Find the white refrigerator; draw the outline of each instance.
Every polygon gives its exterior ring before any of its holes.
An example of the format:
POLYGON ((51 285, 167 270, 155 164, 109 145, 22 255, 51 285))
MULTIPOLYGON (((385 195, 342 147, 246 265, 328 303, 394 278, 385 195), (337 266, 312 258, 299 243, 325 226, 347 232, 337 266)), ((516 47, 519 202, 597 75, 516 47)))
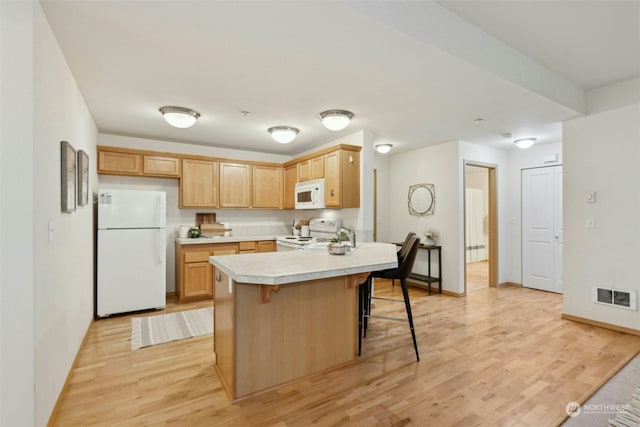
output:
POLYGON ((166 193, 159 191, 105 190, 99 190, 98 203, 97 260, 97 302, 96 313, 98 317, 105 317, 113 314, 148 309, 158 309, 166 307, 166 193))

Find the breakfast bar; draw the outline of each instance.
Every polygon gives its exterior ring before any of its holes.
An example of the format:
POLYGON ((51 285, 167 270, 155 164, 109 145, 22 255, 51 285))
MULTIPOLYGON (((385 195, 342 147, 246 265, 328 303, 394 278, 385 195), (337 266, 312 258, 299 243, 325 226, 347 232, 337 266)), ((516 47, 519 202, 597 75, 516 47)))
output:
POLYGON ((370 272, 397 267, 396 245, 381 243, 362 243, 354 250, 344 255, 331 255, 325 251, 318 250, 212 256, 209 260, 215 269, 214 284, 214 342, 215 368, 230 399, 235 401, 304 377, 333 369, 354 362, 357 357, 357 286, 364 281, 370 272))

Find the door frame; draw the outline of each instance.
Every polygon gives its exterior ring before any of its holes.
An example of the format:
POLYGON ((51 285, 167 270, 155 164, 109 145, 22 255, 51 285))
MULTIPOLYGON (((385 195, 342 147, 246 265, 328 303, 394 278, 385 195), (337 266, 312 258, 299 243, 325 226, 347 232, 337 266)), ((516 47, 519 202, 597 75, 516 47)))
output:
POLYGON ((499 263, 498 256, 499 252, 498 241, 499 232, 498 221, 497 173, 498 165, 494 164, 467 160, 463 160, 463 198, 463 236, 462 256, 464 268, 464 294, 467 294, 466 255, 466 172, 466 166, 472 166, 485 168, 488 172, 488 203, 489 217, 488 221, 489 229, 489 266, 488 283, 489 287, 498 287, 498 271, 499 263))

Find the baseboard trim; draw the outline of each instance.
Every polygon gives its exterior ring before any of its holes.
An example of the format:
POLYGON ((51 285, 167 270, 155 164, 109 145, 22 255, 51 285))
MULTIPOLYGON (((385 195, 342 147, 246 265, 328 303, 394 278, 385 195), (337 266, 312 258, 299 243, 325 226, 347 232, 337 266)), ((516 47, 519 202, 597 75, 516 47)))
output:
POLYGON ((625 327, 611 324, 590 319, 572 315, 564 313, 560 314, 562 319, 573 321, 611 330, 628 334, 638 336, 640 336, 640 330, 625 327))
POLYGON ((504 282, 498 284, 498 287, 510 286, 511 287, 523 287, 522 284, 521 284, 514 282, 504 282))
POLYGON ((89 335, 89 332, 95 320, 92 319, 86 331, 83 339, 80 345, 76 355, 62 387, 48 421, 47 427, 51 427, 54 425, 59 411, 63 396, 66 394, 72 374, 77 366, 78 360, 81 353, 84 348, 89 335))
MULTIPOLYGON (((428 285, 424 282, 408 278, 406 283, 410 286, 413 286, 421 289, 428 290, 428 285)), ((442 290, 441 294, 450 296, 459 297, 465 296, 465 293, 460 294, 450 291, 443 289, 442 290)), ((438 284, 432 284, 431 289, 432 294, 438 294, 438 284)))

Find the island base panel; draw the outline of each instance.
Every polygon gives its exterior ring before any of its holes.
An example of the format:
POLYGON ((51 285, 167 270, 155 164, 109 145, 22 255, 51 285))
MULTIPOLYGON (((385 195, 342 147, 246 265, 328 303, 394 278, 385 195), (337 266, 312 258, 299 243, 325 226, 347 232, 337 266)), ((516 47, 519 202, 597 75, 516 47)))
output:
POLYGON ((216 369, 233 401, 298 379, 352 362, 356 360, 357 320, 356 287, 352 287, 345 276, 340 277, 281 285, 279 291, 271 293, 269 303, 261 303, 259 286, 231 281, 232 293, 229 293, 229 281, 223 273, 220 278, 216 277, 215 332, 216 369), (229 320, 232 316, 232 340, 229 336, 229 320), (219 332, 218 328, 218 316, 222 317, 219 332))

